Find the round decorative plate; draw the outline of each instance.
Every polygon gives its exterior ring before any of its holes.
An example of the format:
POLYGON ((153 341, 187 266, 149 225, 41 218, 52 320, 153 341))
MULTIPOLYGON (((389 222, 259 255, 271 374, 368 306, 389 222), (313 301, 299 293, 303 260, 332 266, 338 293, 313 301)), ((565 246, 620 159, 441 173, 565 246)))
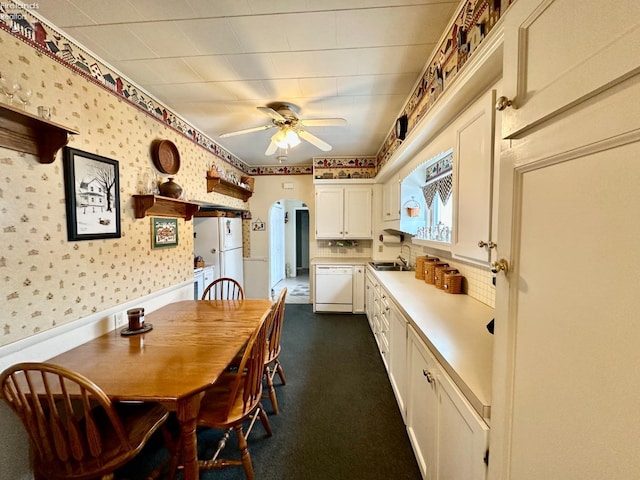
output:
POLYGON ((153 143, 152 150, 152 158, 155 166, 161 173, 170 174, 176 174, 180 167, 180 155, 174 143, 168 140, 157 140, 153 143))

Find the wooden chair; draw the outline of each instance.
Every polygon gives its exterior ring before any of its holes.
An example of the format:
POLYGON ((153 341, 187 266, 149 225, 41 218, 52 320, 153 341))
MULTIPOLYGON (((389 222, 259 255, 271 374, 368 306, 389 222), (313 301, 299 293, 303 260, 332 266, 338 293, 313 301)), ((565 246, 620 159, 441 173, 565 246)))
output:
POLYGON ((222 277, 215 280, 206 287, 201 298, 203 300, 223 300, 244 299, 244 292, 242 286, 234 279, 226 277, 222 277))
POLYGON ((199 461, 200 470, 219 468, 234 465, 243 465, 247 480, 254 480, 253 468, 247 444, 247 438, 258 416, 270 437, 272 432, 268 418, 261 404, 266 338, 275 318, 273 310, 248 342, 237 372, 227 372, 207 391, 202 399, 198 419, 198 425, 226 431, 211 459, 199 461), (219 458, 231 433, 231 429, 236 431, 241 460, 224 459, 219 458), (245 421, 250 421, 247 430, 242 429, 245 421))
POLYGON ((0 393, 9 406, 19 417, 28 433, 33 450, 34 476, 36 480, 55 480, 112 479, 114 471, 131 460, 138 454, 154 432, 164 423, 168 416, 166 409, 156 403, 113 403, 99 387, 84 376, 59 366, 46 363, 20 363, 9 368, 0 374, 0 393))
POLYGON ((265 352, 264 369, 268 390, 268 395, 272 404, 274 415, 279 412, 275 388, 272 382, 277 372, 279 376, 282 384, 285 385, 286 381, 282 367, 279 361, 279 357, 281 349, 281 343, 280 343, 284 318, 285 300, 287 289, 283 288, 274 307, 274 318, 273 325, 267 339, 267 347, 265 352))

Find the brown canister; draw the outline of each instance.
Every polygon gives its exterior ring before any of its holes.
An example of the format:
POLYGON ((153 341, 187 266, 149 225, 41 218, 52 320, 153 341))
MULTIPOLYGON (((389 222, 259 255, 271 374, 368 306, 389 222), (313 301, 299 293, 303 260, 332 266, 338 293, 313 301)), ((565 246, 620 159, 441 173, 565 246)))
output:
POLYGON ((439 267, 435 269, 434 280, 434 285, 439 289, 444 289, 444 279, 446 273, 455 273, 459 271, 455 268, 450 267, 439 267))
POLYGON ((424 279, 425 283, 433 285, 435 282, 435 274, 436 268, 441 267, 448 267, 449 265, 448 263, 439 261, 439 258, 437 261, 429 262, 425 262, 425 277, 424 279))
POLYGON ((422 257, 416 257, 416 263, 415 278, 418 279, 424 279, 424 265, 425 261, 428 257, 429 256, 426 256, 422 257))
POLYGON ((144 308, 135 308, 127 310, 128 322, 128 327, 130 331, 135 331, 140 330, 144 328, 144 308))
POLYGON ((458 294, 462 293, 462 284, 464 278, 462 274, 454 272, 444 273, 444 283, 443 290, 448 293, 454 294, 458 294))
POLYGON ((423 269, 423 273, 421 278, 426 282, 424 283, 429 283, 428 280, 428 274, 429 276, 428 268, 430 264, 435 262, 439 262, 439 258, 437 257, 431 257, 427 255, 424 259, 423 266, 422 271, 423 269))

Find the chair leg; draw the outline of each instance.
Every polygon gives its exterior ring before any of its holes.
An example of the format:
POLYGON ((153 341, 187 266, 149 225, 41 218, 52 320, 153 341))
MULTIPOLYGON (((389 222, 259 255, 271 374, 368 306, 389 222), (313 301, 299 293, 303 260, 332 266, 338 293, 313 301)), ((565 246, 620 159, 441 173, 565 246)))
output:
POLYGON ((279 361, 276 361, 276 368, 279 376, 283 385, 286 385, 286 381, 283 370, 279 361))
POLYGON ((271 437, 273 434, 268 417, 261 403, 259 406, 259 413, 261 422, 266 431, 268 436, 271 437))
POLYGON ((269 366, 265 366, 265 372, 268 390, 268 394, 273 408, 273 412, 276 416, 279 412, 276 394, 275 389, 273 383, 273 378, 275 374, 276 370, 275 369, 272 373, 269 366))
POLYGON ((247 480, 254 480, 254 474, 251 460, 248 448, 248 444, 243 432, 242 425, 235 425, 235 428, 238 440, 238 446, 241 452, 241 459, 247 480))
POLYGON ((176 478, 178 469, 182 464, 181 454, 182 450, 182 436, 175 440, 165 424, 161 429, 165 444, 165 446, 169 452, 169 457, 167 469, 166 480, 173 480, 176 478))

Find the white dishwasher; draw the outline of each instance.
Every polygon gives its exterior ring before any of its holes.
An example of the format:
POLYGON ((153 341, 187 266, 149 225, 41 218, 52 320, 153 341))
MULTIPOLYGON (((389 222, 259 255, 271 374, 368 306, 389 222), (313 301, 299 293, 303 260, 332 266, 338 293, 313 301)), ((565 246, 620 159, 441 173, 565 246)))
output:
POLYGON ((337 265, 315 265, 315 281, 314 312, 352 312, 353 308, 353 266, 337 265))

